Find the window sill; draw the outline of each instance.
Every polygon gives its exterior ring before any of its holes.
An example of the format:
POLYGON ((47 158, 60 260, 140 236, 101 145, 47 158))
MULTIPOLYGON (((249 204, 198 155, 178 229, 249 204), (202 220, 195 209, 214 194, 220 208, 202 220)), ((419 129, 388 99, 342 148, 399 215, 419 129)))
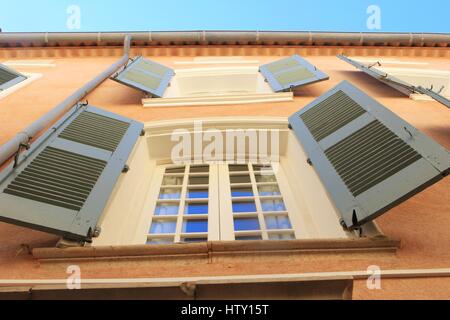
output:
POLYGON ((372 238, 350 239, 301 240, 277 241, 248 241, 212 242, 192 244, 148 245, 122 246, 85 247, 75 248, 37 248, 33 249, 33 257, 39 260, 82 259, 152 257, 177 256, 205 255, 209 256, 214 255, 223 255, 232 254, 236 255, 254 253, 262 254, 297 253, 328 253, 332 254, 345 253, 386 252, 391 253, 395 253, 400 246, 400 240, 391 239, 381 236, 372 238))

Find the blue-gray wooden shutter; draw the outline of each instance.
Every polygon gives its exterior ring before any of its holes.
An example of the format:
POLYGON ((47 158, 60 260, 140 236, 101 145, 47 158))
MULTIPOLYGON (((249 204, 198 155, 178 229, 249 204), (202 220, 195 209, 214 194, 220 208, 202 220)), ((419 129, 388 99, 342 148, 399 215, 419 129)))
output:
POLYGON ((110 79, 142 91, 154 97, 163 97, 164 93, 169 85, 171 80, 175 74, 174 70, 151 60, 139 56, 130 62, 127 66, 123 68, 110 79))
POLYGON ((292 91, 298 87, 329 79, 328 75, 321 71, 304 59, 297 55, 293 55, 293 56, 286 58, 264 65, 260 66, 260 71, 271 87, 276 92, 292 91))
POLYGON ((6 90, 7 89, 27 79, 27 77, 20 73, 5 66, 0 64, 0 91, 6 90))
POLYGON ((349 229, 354 229, 373 219, 447 175, 450 169, 450 152, 425 135, 370 97, 348 82, 343 82, 289 118, 290 125, 331 198, 341 215, 343 225, 349 229))
POLYGON ((97 225, 115 185, 125 166, 127 160, 143 130, 143 124, 91 106, 78 105, 52 128, 36 141, 28 151, 23 153, 15 169, 12 164, 0 174, 0 220, 6 222, 59 235, 67 239, 78 241, 90 241, 96 231, 97 225))
POLYGON ((444 105, 450 108, 450 100, 445 97, 437 92, 436 92, 431 88, 424 88, 420 86, 415 86, 398 78, 376 69, 376 64, 373 66, 367 65, 359 62, 342 55, 338 55, 338 58, 352 65, 365 73, 381 82, 386 84, 403 93, 408 95, 409 94, 418 93, 427 95, 444 105))

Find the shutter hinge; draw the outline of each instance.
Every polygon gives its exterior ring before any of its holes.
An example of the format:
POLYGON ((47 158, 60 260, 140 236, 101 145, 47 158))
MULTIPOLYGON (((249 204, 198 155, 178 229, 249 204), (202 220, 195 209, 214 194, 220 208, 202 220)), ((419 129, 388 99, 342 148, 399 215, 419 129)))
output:
POLYGON ((30 137, 29 140, 26 144, 22 143, 20 143, 20 144, 16 153, 15 152, 13 168, 16 168, 18 165, 20 153, 23 147, 25 150, 29 150, 30 149, 30 145, 29 142, 31 139, 30 137))
POLYGON ((309 157, 307 160, 307 164, 311 166, 313 166, 313 163, 311 159, 309 157))
POLYGON ((122 173, 128 173, 130 169, 131 168, 127 165, 125 165, 122 170, 122 173))

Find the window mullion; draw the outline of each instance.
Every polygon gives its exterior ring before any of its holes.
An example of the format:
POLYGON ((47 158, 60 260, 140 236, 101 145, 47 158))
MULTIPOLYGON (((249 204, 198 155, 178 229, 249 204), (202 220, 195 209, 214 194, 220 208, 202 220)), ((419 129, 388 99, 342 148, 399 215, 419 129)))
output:
POLYGON ((183 182, 181 194, 180 199, 178 215, 177 221, 176 232, 174 242, 176 243, 181 242, 181 237, 183 225, 184 214, 186 202, 187 192, 189 181, 189 179, 190 165, 186 165, 185 169, 183 182))
POLYGON ((258 218, 261 230, 262 239, 264 240, 268 240, 269 238, 267 231, 265 220, 262 208, 262 206, 260 198, 255 175, 253 167, 253 164, 249 163, 248 165, 251 181, 256 206, 258 215, 258 218))

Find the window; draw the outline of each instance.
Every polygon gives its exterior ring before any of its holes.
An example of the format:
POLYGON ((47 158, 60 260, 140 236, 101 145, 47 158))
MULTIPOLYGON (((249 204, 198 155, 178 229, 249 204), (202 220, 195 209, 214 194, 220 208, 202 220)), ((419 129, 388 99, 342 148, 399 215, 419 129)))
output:
POLYGON ((199 242, 218 237, 213 231, 218 227, 216 225, 218 221, 216 208, 212 209, 218 199, 210 199, 211 192, 216 186, 211 183, 210 175, 215 175, 215 172, 210 165, 188 165, 184 166, 165 166, 162 168, 161 187, 155 203, 150 226, 148 233, 148 244, 155 244, 181 242, 199 242))
POLYGON ((27 79, 27 77, 5 66, 0 64, 0 91, 4 91, 9 88, 27 79))
MULTIPOLYGON (((154 206, 152 210, 150 227, 148 231, 148 244, 155 244, 179 242, 201 242, 211 240, 281 240, 296 239, 295 231, 279 185, 277 175, 271 165, 244 164, 246 165, 206 164, 180 166, 164 165, 160 168, 161 180, 160 190, 154 201, 154 206)), ((282 179, 282 172, 277 174, 282 179)))

